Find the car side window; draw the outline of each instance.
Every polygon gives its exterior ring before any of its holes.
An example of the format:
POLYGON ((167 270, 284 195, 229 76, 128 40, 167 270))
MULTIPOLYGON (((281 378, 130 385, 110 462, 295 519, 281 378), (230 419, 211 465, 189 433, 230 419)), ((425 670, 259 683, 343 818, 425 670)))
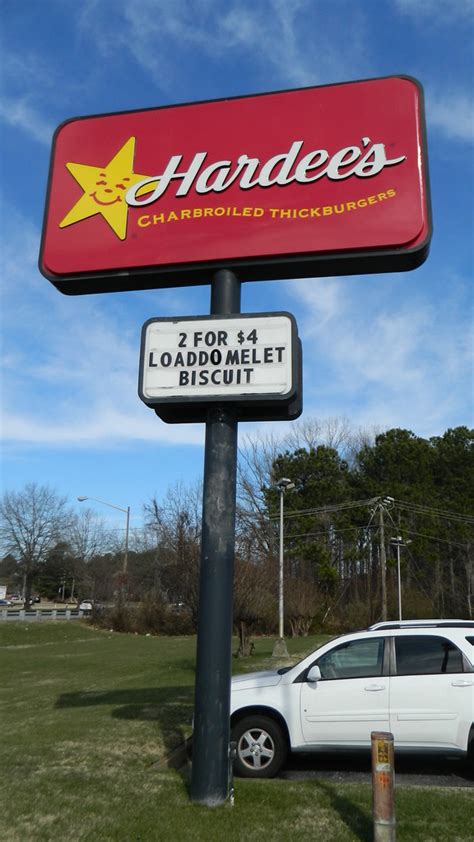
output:
POLYGON ((456 673, 463 672, 463 660, 461 651, 450 641, 442 637, 434 636, 414 635, 395 637, 396 665, 396 675, 434 674, 441 673, 456 673))
POLYGON ((381 676, 383 668, 384 638, 380 637, 346 642, 338 646, 321 656, 316 662, 320 669, 323 679, 343 679, 360 678, 381 676))

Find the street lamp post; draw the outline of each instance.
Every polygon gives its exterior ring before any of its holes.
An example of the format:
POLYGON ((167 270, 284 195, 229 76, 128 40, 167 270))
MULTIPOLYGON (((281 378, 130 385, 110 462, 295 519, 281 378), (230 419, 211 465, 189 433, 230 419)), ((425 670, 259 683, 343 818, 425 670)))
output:
POLYGON ((76 498, 79 502, 83 502, 89 500, 95 501, 112 508, 120 511, 126 514, 126 527, 125 536, 124 555, 122 569, 122 573, 124 580, 127 574, 128 564, 129 531, 130 515, 130 506, 123 508, 118 506, 94 497, 84 496, 80 496, 76 498))
POLYGON ((394 546, 396 546, 397 554, 397 575, 398 597, 398 606, 399 620, 402 621, 402 606, 401 583, 401 569, 400 548, 411 542, 410 541, 404 542, 402 536, 397 536, 390 539, 390 543, 394 546))
POLYGON ((283 477, 276 484, 280 494, 280 534, 279 557, 279 638, 276 642, 273 651, 273 656, 278 657, 288 657, 288 653, 284 637, 284 540, 284 498, 285 492, 294 489, 295 485, 290 479, 283 477))

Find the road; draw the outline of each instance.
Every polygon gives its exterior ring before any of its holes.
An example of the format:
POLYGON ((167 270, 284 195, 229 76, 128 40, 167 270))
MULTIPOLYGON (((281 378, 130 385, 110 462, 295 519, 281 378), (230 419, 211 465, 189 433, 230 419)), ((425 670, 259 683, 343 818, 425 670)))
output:
MULTIPOLYGON (((371 783, 371 762, 370 755, 332 754, 317 753, 312 755, 292 754, 279 778, 290 780, 321 780, 345 783, 371 783)), ((452 758, 426 758, 399 756, 395 758, 395 785, 412 786, 459 787, 474 788, 474 772, 468 770, 462 761, 452 758)))

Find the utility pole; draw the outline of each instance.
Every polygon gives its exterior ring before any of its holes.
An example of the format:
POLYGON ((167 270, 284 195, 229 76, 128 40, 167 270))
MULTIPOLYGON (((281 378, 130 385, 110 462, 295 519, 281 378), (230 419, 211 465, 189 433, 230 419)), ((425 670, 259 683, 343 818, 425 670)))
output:
POLYGON ((371 510, 371 522, 378 511, 379 535, 379 553, 381 581, 381 615, 382 621, 387 620, 388 611, 387 606, 387 586, 386 563, 385 529, 384 520, 384 513, 387 507, 393 505, 395 499, 387 496, 374 498, 371 502, 373 507, 371 510))

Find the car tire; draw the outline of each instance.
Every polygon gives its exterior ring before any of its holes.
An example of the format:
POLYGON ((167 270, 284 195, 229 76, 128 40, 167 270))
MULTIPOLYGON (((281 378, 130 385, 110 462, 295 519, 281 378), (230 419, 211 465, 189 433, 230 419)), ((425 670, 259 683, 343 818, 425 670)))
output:
POLYGON ((236 754, 234 762, 234 771, 239 777, 256 778, 267 778, 274 777, 279 771, 285 762, 288 751, 287 741, 280 725, 272 718, 258 715, 243 718, 232 729, 232 741, 236 743, 236 754))
POLYGON ((468 749, 466 759, 466 768, 469 774, 474 775, 474 722, 471 726, 469 738, 468 743, 468 749))

